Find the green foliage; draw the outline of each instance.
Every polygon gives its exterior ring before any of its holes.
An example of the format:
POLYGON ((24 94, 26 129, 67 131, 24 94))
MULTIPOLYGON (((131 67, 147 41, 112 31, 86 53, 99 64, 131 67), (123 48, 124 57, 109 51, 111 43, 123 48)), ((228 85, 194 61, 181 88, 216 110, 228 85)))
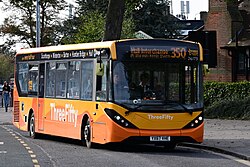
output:
POLYGON ((14 66, 14 61, 12 57, 1 54, 0 55, 0 83, 3 83, 4 80, 9 81, 9 78, 13 76, 14 66))
POLYGON ((123 22, 122 28, 121 39, 124 39, 135 38, 135 26, 134 22, 132 18, 126 18, 126 16, 123 22))
POLYGON ((75 42, 77 43, 92 42, 97 41, 101 41, 103 36, 104 30, 103 28, 105 23, 105 18, 102 14, 97 11, 94 11, 80 17, 80 20, 82 24, 78 27, 78 31, 75 36, 75 42))
POLYGON ((215 82, 208 82, 204 83, 204 95, 205 111, 205 115, 210 118, 219 118, 240 119, 250 119, 250 82, 244 81, 242 82, 231 83, 215 82))
POLYGON ((97 11, 102 14, 103 14, 103 15, 107 13, 109 0, 83 0, 85 1, 81 0, 76 0, 76 2, 79 6, 78 9, 78 13, 80 16, 91 13, 92 12, 97 11))
MULTIPOLYGON (((7 18, 5 18, 4 23, 0 28, 1 33, 8 37, 7 42, 8 43, 12 42, 17 43, 24 43, 31 47, 36 47, 36 6, 36 0, 11 0, 7 3, 6 1, 5 6, 6 10, 12 11, 13 15, 7 18)), ((65 7, 65 0, 40 0, 40 5, 41 37, 41 46, 52 45, 56 43, 56 38, 55 27, 54 25, 60 20, 58 16, 59 12, 65 7)))
POLYGON ((232 3, 237 4, 242 0, 224 0, 228 3, 232 3))
POLYGON ((160 3, 159 1, 155 0, 146 0, 141 3, 140 7, 136 8, 133 13, 133 19, 134 17, 136 27, 136 31, 140 30, 146 33, 155 38, 167 38, 171 37, 175 34, 177 33, 175 25, 173 23, 173 18, 167 12, 168 6, 168 2, 164 1, 160 3))
POLYGON ((250 94, 250 82, 244 81, 242 82, 227 82, 229 83, 221 82, 208 82, 204 83, 204 100, 205 106, 209 106, 218 101, 225 100, 230 99, 228 100, 235 99, 242 99, 248 97, 250 94))
POLYGON ((249 97, 242 99, 231 99, 233 100, 228 99, 215 102, 210 106, 207 108, 205 114, 207 118, 211 118, 228 119, 237 119, 246 120, 250 120, 250 95, 249 97))
MULTIPOLYGON (((97 11, 94 11, 89 13, 78 18, 77 19, 77 23, 78 22, 84 23, 79 25, 77 27, 73 24, 76 20, 68 20, 67 22, 63 22, 65 26, 66 24, 68 25, 64 27, 63 33, 64 31, 64 36, 61 41, 61 43, 65 44, 76 43, 82 43, 93 42, 102 41, 103 35, 104 34, 105 16, 97 11)), ((129 19, 126 18, 123 23, 122 36, 123 39, 128 38, 134 38, 134 33, 133 28, 134 30, 134 25, 132 20, 128 18, 129 19)))

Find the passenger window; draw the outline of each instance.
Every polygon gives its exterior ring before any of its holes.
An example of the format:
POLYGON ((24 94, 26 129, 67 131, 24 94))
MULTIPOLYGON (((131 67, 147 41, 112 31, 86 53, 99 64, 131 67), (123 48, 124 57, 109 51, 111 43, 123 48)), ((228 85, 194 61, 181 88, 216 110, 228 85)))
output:
POLYGON ((28 63, 20 63, 18 66, 18 79, 20 90, 21 93, 23 94, 27 94, 28 92, 28 77, 29 67, 28 63))
POLYGON ((80 93, 80 84, 79 86, 80 82, 80 61, 71 61, 69 62, 68 79, 68 91, 67 96, 68 98, 79 99, 80 93))
POLYGON ((81 99, 88 100, 92 100, 93 92, 93 61, 83 61, 82 64, 82 74, 81 91, 81 99))
POLYGON ((56 68, 56 62, 49 62, 51 63, 47 63, 46 66, 46 97, 54 97, 55 95, 55 84, 56 68))
POLYGON ((56 97, 61 98, 66 98, 66 83, 67 83, 66 81, 67 67, 68 69, 67 64, 66 62, 59 62, 57 63, 56 64, 56 97))

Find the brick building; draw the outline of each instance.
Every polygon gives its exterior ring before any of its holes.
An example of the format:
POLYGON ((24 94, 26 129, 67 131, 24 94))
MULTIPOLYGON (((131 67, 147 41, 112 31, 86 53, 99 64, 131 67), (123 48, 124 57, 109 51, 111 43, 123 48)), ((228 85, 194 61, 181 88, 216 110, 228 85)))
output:
POLYGON ((228 2, 224 0, 209 0, 209 11, 206 17, 204 31, 216 31, 217 37, 217 64, 216 68, 211 68, 209 74, 204 77, 205 80, 214 81, 233 81, 249 80, 250 70, 250 4, 249 0, 236 1, 233 3, 232 1, 228 2))

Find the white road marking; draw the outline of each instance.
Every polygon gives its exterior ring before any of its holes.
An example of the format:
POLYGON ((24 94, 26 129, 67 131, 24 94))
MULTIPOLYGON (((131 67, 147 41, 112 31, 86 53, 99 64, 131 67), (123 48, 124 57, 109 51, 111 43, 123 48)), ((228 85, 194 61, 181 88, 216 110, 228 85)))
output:
MULTIPOLYGON (((0 151, 0 154, 6 154, 8 152, 6 151, 0 151)), ((3 145, 4 143, 5 142, 0 142, 0 145, 3 145)))
POLYGON ((35 158, 37 156, 33 154, 29 155, 32 157, 30 158, 35 158))
POLYGON ((34 164, 38 164, 38 161, 36 159, 32 159, 32 160, 34 164))

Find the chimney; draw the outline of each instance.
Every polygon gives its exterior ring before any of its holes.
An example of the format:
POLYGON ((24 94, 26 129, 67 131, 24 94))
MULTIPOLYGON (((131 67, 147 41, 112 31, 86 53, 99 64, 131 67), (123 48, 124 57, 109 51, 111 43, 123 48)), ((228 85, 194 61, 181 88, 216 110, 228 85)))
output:
POLYGON ((200 20, 203 20, 205 23, 207 19, 208 12, 204 11, 201 11, 200 14, 200 20))

